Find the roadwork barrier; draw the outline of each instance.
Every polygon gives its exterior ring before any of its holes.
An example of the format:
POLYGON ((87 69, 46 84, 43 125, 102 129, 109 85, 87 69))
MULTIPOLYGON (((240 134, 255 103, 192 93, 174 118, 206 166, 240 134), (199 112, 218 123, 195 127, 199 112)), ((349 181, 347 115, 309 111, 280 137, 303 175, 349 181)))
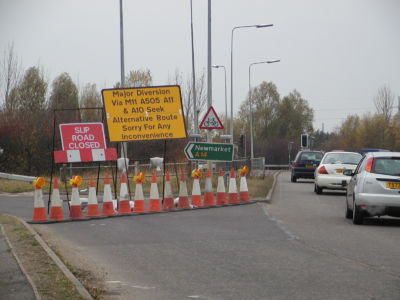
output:
MULTIPOLYGON (((118 217, 143 215, 172 212, 223 207, 250 204, 258 202, 250 200, 247 186, 246 177, 248 171, 248 167, 242 167, 236 173, 233 167, 230 171, 229 188, 227 193, 225 188, 222 173, 219 169, 218 186, 214 193, 211 180, 210 170, 206 170, 205 189, 203 195, 201 192, 197 182, 191 197, 188 196, 185 176, 182 171, 180 175, 179 190, 179 196, 174 200, 172 194, 169 174, 167 174, 166 187, 163 199, 160 199, 158 191, 156 174, 153 173, 151 183, 150 194, 148 200, 150 206, 146 207, 142 184, 145 177, 142 172, 133 177, 135 184, 134 200, 130 201, 129 192, 127 186, 127 177, 124 172, 121 177, 121 185, 119 199, 113 200, 112 196, 110 182, 108 175, 105 176, 104 185, 103 201, 98 203, 96 193, 94 189, 94 183, 90 177, 89 186, 89 199, 86 214, 80 200, 78 187, 82 182, 81 176, 74 176, 70 181, 72 188, 72 198, 70 204, 69 218, 60 217, 60 211, 62 212, 60 196, 57 183, 52 195, 51 207, 57 207, 57 214, 53 213, 47 218, 41 191, 41 186, 44 185, 44 178, 40 177, 34 181, 35 185, 34 210, 33 219, 27 223, 36 224, 42 224, 91 220, 118 217), (240 179, 240 191, 237 190, 237 179, 240 179), (214 199, 218 199, 217 203, 214 199)), ((201 176, 201 170, 193 170, 192 175, 193 179, 199 179, 201 176)), ((59 182, 56 178, 54 182, 59 182)))

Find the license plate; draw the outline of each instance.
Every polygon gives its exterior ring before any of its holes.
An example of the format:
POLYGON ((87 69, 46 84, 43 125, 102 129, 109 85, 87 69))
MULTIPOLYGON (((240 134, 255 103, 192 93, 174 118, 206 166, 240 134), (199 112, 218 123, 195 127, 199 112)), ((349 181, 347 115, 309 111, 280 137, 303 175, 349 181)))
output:
POLYGON ((343 173, 344 170, 342 169, 336 169, 336 173, 343 173))
POLYGON ((386 188, 393 189, 400 189, 400 182, 387 182, 386 184, 386 188))
POLYGON ((306 165, 306 168, 314 168, 314 166, 312 165, 306 165))

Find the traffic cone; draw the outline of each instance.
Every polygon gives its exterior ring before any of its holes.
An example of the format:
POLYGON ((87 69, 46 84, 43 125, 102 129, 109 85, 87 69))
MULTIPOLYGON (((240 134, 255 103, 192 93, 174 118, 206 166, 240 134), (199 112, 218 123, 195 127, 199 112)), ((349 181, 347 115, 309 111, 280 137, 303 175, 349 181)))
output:
POLYGON ((238 170, 240 177, 240 185, 239 189, 240 201, 243 202, 249 202, 250 200, 247 183, 246 176, 248 172, 248 168, 245 166, 243 167, 238 170))
POLYGON ((185 177, 183 172, 181 171, 180 177, 179 188, 179 195, 178 208, 185 209, 189 208, 189 204, 188 197, 186 182, 185 177))
POLYGON ((170 174, 167 170, 166 174, 165 185, 164 193, 164 197, 162 209, 165 210, 173 210, 175 209, 174 204, 174 200, 173 198, 171 185, 170 178, 170 174))
POLYGON ((150 192, 149 208, 148 211, 152 212, 156 212, 161 210, 160 200, 157 183, 156 173, 153 172, 152 177, 150 192))
POLYGON ((122 173, 121 174, 121 178, 120 195, 119 200, 118 213, 121 214, 127 214, 131 213, 130 205, 129 200, 129 196, 127 184, 127 180, 125 172, 124 172, 122 173))
POLYGON ((90 175, 89 186, 88 204, 87 209, 87 216, 90 217, 96 217, 100 215, 99 211, 97 198, 95 185, 93 181, 91 176, 90 175))
POLYGON ((231 168, 230 175, 229 186, 228 190, 229 198, 229 202, 230 204, 239 202, 238 199, 237 187, 236 183, 235 172, 233 168, 231 168))
POLYGON ((223 205, 227 204, 226 193, 225 185, 224 181, 222 168, 220 168, 219 171, 218 181, 217 190, 217 205, 223 205))
POLYGON ((133 178, 134 179, 136 183, 134 199, 134 203, 133 212, 137 213, 141 213, 145 212, 145 208, 144 197, 143 193, 142 182, 144 179, 144 175, 143 173, 139 173, 138 175, 133 178))
POLYGON ((216 205, 214 195, 212 188, 211 173, 209 168, 207 168, 206 175, 205 187, 204 198, 204 206, 214 206, 216 205))
POLYGON ((201 207, 202 206, 201 193, 200 187, 199 178, 198 176, 193 176, 193 172, 192 174, 193 178, 192 193, 191 202, 192 206, 199 207, 201 207))
POLYGON ((56 176, 53 180, 53 189, 51 199, 50 218, 50 219, 55 221, 59 221, 63 220, 62 202, 60 198, 58 178, 56 176))
POLYGON ((72 184, 72 192, 70 206, 70 218, 73 219, 81 219, 83 218, 81 206, 81 202, 79 194, 78 186, 81 184, 82 180, 83 179, 79 176, 74 176, 70 181, 71 186, 72 184))
POLYGON ((111 216, 115 214, 113 204, 112 198, 112 194, 109 176, 108 174, 105 174, 104 185, 103 197, 102 214, 104 216, 111 216))
POLYGON ((47 221, 46 210, 43 199, 42 187, 45 183, 45 179, 42 177, 37 177, 33 182, 34 187, 35 185, 34 198, 34 208, 33 212, 32 221, 47 221))

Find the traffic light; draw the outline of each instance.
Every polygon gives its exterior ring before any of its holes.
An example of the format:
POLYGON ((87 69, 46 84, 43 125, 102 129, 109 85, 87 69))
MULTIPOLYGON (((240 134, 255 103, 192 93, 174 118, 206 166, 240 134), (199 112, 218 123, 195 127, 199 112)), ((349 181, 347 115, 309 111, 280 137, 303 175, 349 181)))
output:
POLYGON ((308 134, 301 134, 301 148, 309 148, 309 138, 308 134))

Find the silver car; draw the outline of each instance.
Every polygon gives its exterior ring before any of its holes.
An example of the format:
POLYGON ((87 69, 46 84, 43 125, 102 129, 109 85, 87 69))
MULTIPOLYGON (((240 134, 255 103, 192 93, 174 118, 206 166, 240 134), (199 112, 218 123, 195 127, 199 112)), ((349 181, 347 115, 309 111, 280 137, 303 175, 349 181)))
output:
POLYGON ((362 224, 365 217, 381 216, 386 215, 391 216, 400 217, 400 152, 370 152, 365 155, 358 165, 354 172, 347 170, 342 174, 352 177, 347 185, 346 200, 346 218, 352 219, 354 224, 362 224))

